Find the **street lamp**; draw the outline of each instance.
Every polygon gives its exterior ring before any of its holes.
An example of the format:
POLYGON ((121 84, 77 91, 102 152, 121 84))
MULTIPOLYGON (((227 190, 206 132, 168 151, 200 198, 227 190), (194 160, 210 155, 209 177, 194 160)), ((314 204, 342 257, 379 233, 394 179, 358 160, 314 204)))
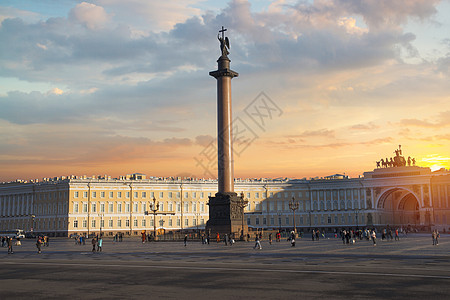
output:
POLYGON ((294 229, 294 233, 297 233, 296 227, 295 216, 295 211, 298 210, 299 206, 299 203, 295 201, 295 197, 292 197, 292 201, 290 202, 289 203, 289 207, 293 212, 293 221, 294 229))
MULTIPOLYGON (((156 199, 154 196, 152 200, 153 202, 154 203, 150 203, 150 210, 153 214, 153 218, 154 232, 154 236, 156 242, 156 216, 157 212, 159 209, 159 201, 158 203, 156 199)), ((145 213, 148 214, 148 212, 145 213)))
POLYGON ((98 215, 101 217, 100 224, 100 237, 102 237, 102 232, 103 218, 104 214, 103 213, 98 215))
POLYGON ((244 209, 248 204, 249 201, 245 199, 244 198, 244 194, 245 193, 241 192, 239 201, 237 202, 237 206, 241 209, 242 223, 240 239, 243 241, 244 241, 244 209))
POLYGON ((356 228, 358 231, 358 209, 356 208, 355 210, 355 214, 356 228))

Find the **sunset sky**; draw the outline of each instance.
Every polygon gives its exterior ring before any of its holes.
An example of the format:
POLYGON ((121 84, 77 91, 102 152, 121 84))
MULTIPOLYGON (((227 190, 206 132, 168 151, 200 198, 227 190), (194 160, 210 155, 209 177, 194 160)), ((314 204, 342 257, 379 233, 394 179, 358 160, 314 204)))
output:
POLYGON ((216 170, 209 168, 206 172, 199 164, 216 136, 216 80, 207 73, 217 68, 216 61, 220 54, 217 32, 224 25, 231 43, 230 56, 232 69, 239 73, 239 77, 232 80, 233 114, 253 135, 235 153, 235 177, 277 177, 306 178, 342 173, 355 177, 376 167, 375 161, 392 156, 400 143, 405 156, 415 157, 419 166, 450 169, 450 1, 426 0, 278 0, 237 0, 231 1, 201 0, 96 0, 85 2, 70 0, 1 0, 0 9, 0 181, 71 175, 109 175, 113 177, 138 172, 153 176, 184 176, 207 177, 216 170), (277 108, 260 127, 247 113, 262 97, 277 108))

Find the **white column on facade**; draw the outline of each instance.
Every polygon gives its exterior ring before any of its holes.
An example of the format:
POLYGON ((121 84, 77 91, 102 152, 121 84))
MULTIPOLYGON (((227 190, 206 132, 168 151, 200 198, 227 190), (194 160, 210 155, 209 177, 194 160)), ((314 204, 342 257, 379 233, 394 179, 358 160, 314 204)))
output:
POLYGON ((30 215, 32 212, 32 199, 33 195, 30 193, 27 198, 27 215, 30 215))
POLYGON ((372 209, 375 209, 375 203, 374 194, 374 190, 373 188, 369 189, 371 190, 371 203, 372 209))
POLYGON ((27 215, 29 214, 29 194, 25 194, 25 201, 24 214, 27 215))
POLYGON ((339 210, 343 209, 341 208, 340 193, 340 189, 337 189, 337 193, 338 197, 337 200, 338 198, 338 210, 339 210))
POLYGON ((326 193, 327 195, 327 190, 325 190, 323 191, 324 195, 323 199, 324 203, 324 211, 328 210, 327 209, 327 200, 326 193))
POLYGON ((361 200, 362 200, 361 194, 363 194, 364 196, 365 192, 364 194, 365 190, 363 189, 358 189, 359 192, 358 197, 359 201, 358 199, 358 208, 361 209, 363 208, 361 204, 361 200))
POLYGON ((440 209, 443 205, 442 206, 443 202, 441 196, 441 185, 437 185, 438 193, 438 202, 437 200, 438 205, 437 205, 440 209))
POLYGON ((314 210, 313 209, 313 195, 312 197, 313 193, 311 189, 309 193, 310 193, 310 211, 314 210))
POLYGON ((363 189, 364 201, 364 209, 367 209, 367 196, 366 189, 363 189))
POLYGON ((14 194, 12 197, 12 204, 11 208, 12 206, 11 212, 11 216, 15 216, 15 211, 16 205, 15 201, 16 203, 16 198, 14 194))
POLYGON ((334 207, 334 203, 333 192, 335 191, 331 190, 330 191, 330 200, 331 210, 335 210, 336 208, 334 207))
POLYGON ((421 203, 421 207, 424 207, 424 196, 423 185, 421 185, 421 197, 420 201, 421 203))
POLYGON ((344 200, 345 198, 344 203, 344 207, 347 211, 348 207, 348 203, 347 194, 347 189, 344 189, 344 200))
POLYGON ((354 204, 354 191, 356 190, 352 189, 349 191, 351 191, 351 195, 352 209, 354 210, 356 208, 354 204))
POLYGON ((433 201, 432 198, 433 198, 431 184, 428 184, 428 190, 429 198, 430 206, 434 208, 433 202, 431 201, 433 201))
POLYGON ((26 194, 24 194, 22 195, 21 204, 21 215, 24 215, 25 213, 25 208, 26 194))
POLYGON ((448 194, 448 190, 449 186, 444 185, 445 191, 445 208, 449 208, 449 203, 448 194))

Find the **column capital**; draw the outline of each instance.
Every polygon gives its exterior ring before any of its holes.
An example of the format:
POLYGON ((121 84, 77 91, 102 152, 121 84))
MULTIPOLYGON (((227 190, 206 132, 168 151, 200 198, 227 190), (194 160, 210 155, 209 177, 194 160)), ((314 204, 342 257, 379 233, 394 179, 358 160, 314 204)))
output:
POLYGON ((220 69, 222 70, 218 70, 209 72, 209 75, 215 77, 216 79, 220 77, 232 77, 230 78, 238 77, 239 74, 236 72, 230 69, 220 69))

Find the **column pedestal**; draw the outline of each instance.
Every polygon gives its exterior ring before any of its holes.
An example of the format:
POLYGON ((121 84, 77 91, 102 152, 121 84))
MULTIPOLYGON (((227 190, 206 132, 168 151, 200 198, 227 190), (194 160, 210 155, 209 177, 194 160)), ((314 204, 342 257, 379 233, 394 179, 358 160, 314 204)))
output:
POLYGON ((244 235, 248 233, 247 220, 242 220, 243 214, 243 209, 239 208, 239 204, 242 200, 235 192, 218 192, 215 196, 209 197, 209 219, 207 222, 206 228, 212 239, 219 233, 221 238, 226 234, 233 234, 235 239, 239 239, 243 230, 244 235), (242 228, 242 221, 244 221, 244 228, 242 228))

